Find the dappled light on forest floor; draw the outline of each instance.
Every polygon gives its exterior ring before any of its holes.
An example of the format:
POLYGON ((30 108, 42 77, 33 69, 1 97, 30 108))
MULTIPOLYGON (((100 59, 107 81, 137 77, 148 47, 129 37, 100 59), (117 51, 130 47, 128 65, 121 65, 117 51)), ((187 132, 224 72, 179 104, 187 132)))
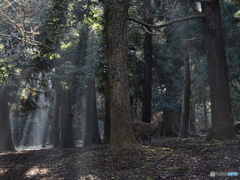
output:
POLYGON ((98 179, 98 177, 93 175, 88 175, 86 176, 80 177, 79 180, 94 180, 98 179))
POLYGON ((36 176, 48 174, 48 173, 50 170, 46 168, 40 168, 37 166, 35 166, 33 167, 26 172, 25 176, 29 178, 35 177, 36 176))
POLYGON ((106 145, 80 148, 58 149, 24 150, 19 150, 16 152, 0 154, 0 179, 33 179, 49 180, 64 179, 79 180, 92 179, 96 180, 101 179, 131 179, 135 180, 156 179, 211 179, 210 174, 211 171, 218 172, 238 172, 240 168, 239 158, 240 144, 239 140, 227 143, 215 142, 211 144, 205 144, 201 142, 202 138, 170 139, 153 139, 152 146, 142 146, 138 149, 127 149, 118 152, 109 149, 106 145))
POLYGON ((0 170, 0 176, 3 176, 8 170, 6 167, 5 169, 3 168, 1 169, 0 170))

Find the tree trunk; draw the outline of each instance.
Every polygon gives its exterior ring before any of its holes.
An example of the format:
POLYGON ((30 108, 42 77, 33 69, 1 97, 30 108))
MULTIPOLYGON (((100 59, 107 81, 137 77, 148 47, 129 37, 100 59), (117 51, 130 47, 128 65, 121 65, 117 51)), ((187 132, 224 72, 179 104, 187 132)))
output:
POLYGON ((105 113, 104 128, 104 143, 107 144, 110 142, 110 111, 109 113, 110 109, 110 105, 109 90, 109 85, 108 81, 107 81, 104 86, 104 90, 105 106, 105 113))
POLYGON ((183 95, 182 110, 181 120, 180 127, 180 132, 179 136, 182 138, 187 137, 185 136, 189 135, 188 129, 190 110, 190 104, 191 86, 190 69, 189 54, 188 45, 187 41, 184 45, 186 55, 185 56, 184 60, 185 66, 184 81, 183 85, 184 85, 183 95))
MULTIPOLYGON (((144 62, 145 60, 144 69, 144 74, 143 93, 143 102, 142 117, 142 121, 147 123, 151 123, 151 110, 152 90, 152 35, 151 33, 152 31, 150 27, 145 27, 146 29, 146 31, 144 35, 143 47, 144 55, 144 62)), ((151 1, 147 0, 143 0, 143 3, 142 8, 144 11, 142 15, 143 17, 144 22, 149 23, 147 24, 152 24, 152 17, 148 14, 151 14, 151 1)))
POLYGON ((108 78, 109 82, 110 104, 111 135, 110 138, 110 148, 112 149, 133 148, 137 146, 137 143, 133 136, 131 125, 131 118, 130 99, 128 79, 127 54, 127 18, 128 10, 130 2, 129 0, 121 1, 123 0, 105 0, 105 9, 106 31, 106 39, 108 50, 107 54, 108 62, 108 78))
POLYGON ((192 103, 190 107, 190 120, 189 125, 190 133, 192 134, 196 134, 196 128, 195 124, 196 118, 195 109, 195 105, 192 103))
POLYGON ((19 146, 20 144, 21 139, 20 126, 20 121, 19 112, 18 108, 20 107, 17 106, 13 113, 13 139, 15 146, 19 146))
POLYGON ((54 113, 52 122, 53 132, 52 131, 53 135, 53 147, 55 148, 59 147, 60 141, 60 134, 59 117, 60 95, 59 91, 60 85, 58 81, 59 80, 55 80, 55 95, 54 102, 55 100, 54 105, 54 113))
POLYGON ((3 89, 1 93, 0 91, 0 133, 1 131, 0 140, 0 152, 7 151, 15 151, 15 149, 12 138, 10 123, 9 114, 10 116, 8 101, 8 91, 7 87, 5 87, 1 88, 3 89))
POLYGON ((89 78, 85 81, 87 81, 86 96, 86 127, 85 125, 86 130, 86 134, 83 142, 83 146, 89 146, 102 144, 101 138, 100 137, 98 123, 97 114, 96 95, 95 84, 95 80, 91 78, 89 78))
POLYGON ((236 138, 236 135, 233 129, 232 113, 231 106, 229 91, 228 79, 226 57, 224 43, 222 26, 220 13, 220 9, 219 0, 214 1, 209 3, 205 2, 202 3, 202 8, 204 16, 204 20, 203 21, 204 25, 205 39, 205 45, 207 58, 209 78, 210 90, 211 104, 212 126, 210 131, 206 138, 206 141, 210 141, 214 139, 219 140, 230 140, 236 138))
POLYGON ((61 87, 61 91, 60 110, 60 148, 71 148, 75 146, 73 136, 73 118, 71 110, 71 90, 61 87))
MULTIPOLYGON (((180 112, 176 110, 175 111, 171 109, 166 109, 163 113, 163 127, 161 135, 171 137, 177 137, 179 133, 179 131, 177 133, 177 130, 179 130, 180 119, 180 112)), ((175 93, 176 89, 173 85, 173 82, 172 79, 168 85, 166 85, 166 94, 170 94, 175 93)))
POLYGON ((178 132, 175 129, 174 123, 175 123, 174 119, 175 115, 176 112, 172 111, 164 111, 163 114, 163 126, 161 135, 168 137, 176 137, 178 136, 178 132))
POLYGON ((204 111, 204 115, 203 119, 204 121, 203 120, 204 127, 209 127, 208 116, 207 107, 206 98, 205 96, 203 101, 204 111))

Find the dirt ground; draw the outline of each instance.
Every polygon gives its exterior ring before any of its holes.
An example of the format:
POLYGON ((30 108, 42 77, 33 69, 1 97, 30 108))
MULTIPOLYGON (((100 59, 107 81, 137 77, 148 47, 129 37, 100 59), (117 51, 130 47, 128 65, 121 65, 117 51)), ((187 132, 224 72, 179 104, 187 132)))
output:
POLYGON ((205 144, 201 143, 202 137, 195 138, 179 139, 163 139, 153 140, 152 146, 142 146, 141 148, 132 150, 125 150, 120 152, 110 151, 106 145, 85 148, 59 149, 25 150, 19 150, 13 153, 4 153, 0 154, 0 180, 72 180, 91 180, 96 179, 109 180, 126 180, 130 179, 145 180, 170 179, 168 180, 178 179, 183 180, 188 179, 192 180, 205 179, 240 179, 240 141, 238 140, 228 143, 215 142, 211 144, 205 144), (232 176, 226 176, 230 171, 232 176), (213 172, 215 172, 215 177, 213 177, 213 172), (237 172, 239 175, 235 176, 237 172))

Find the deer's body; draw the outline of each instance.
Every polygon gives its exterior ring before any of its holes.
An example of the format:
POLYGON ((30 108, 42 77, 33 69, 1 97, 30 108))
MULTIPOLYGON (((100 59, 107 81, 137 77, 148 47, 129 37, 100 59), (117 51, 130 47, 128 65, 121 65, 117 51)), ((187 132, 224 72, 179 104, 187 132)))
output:
POLYGON ((135 138, 140 142, 141 141, 141 137, 146 136, 147 136, 149 141, 151 142, 151 137, 155 135, 158 132, 159 128, 159 120, 156 120, 152 123, 136 122, 135 121, 132 125, 132 127, 134 134, 135 138))

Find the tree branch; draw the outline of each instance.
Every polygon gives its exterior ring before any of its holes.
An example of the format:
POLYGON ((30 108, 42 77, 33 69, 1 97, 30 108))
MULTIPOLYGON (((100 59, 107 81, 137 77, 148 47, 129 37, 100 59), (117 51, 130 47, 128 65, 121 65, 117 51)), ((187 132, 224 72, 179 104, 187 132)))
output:
POLYGON ((203 35, 201 36, 189 39, 183 39, 187 41, 192 41, 201 39, 205 36, 203 35))
POLYGON ((159 16, 164 16, 172 12, 175 8, 178 1, 179 0, 176 0, 173 5, 171 9, 167 12, 159 16))
POLYGON ((151 16, 154 16, 161 17, 166 15, 172 12, 175 8, 178 0, 175 0, 175 1, 170 10, 165 13, 160 15, 148 13, 147 11, 141 10, 139 11, 145 12, 143 13, 147 14, 151 16))
POLYGON ((233 84, 231 80, 229 80, 230 85, 235 89, 236 92, 237 90, 237 93, 240 93, 240 90, 235 86, 233 84))
POLYGON ((179 21, 176 26, 169 32, 162 35, 162 33, 155 33, 148 31, 146 27, 144 25, 143 27, 146 32, 150 34, 155 35, 166 36, 170 34, 178 27, 179 23, 179 21))
POLYGON ((147 27, 160 28, 173 24, 173 23, 183 21, 193 19, 202 18, 205 16, 203 15, 192 15, 194 16, 182 17, 184 18, 175 19, 167 23, 161 25, 157 25, 149 24, 144 22, 138 21, 140 20, 134 19, 129 17, 128 19, 132 21, 140 24, 147 27))

